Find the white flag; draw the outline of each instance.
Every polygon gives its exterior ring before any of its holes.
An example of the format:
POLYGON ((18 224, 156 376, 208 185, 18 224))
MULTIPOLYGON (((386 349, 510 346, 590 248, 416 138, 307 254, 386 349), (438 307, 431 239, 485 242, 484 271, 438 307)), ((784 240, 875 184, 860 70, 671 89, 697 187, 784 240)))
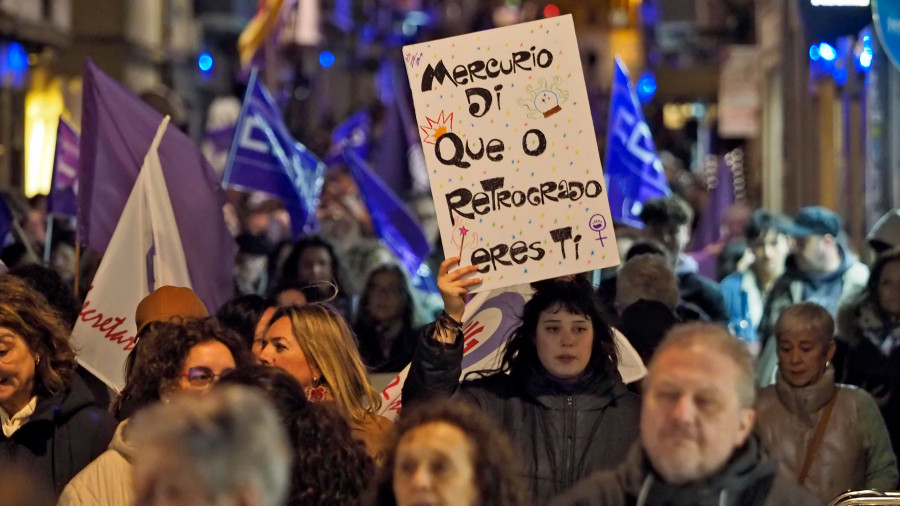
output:
MULTIPOLYGON (((504 344, 515 328, 519 325, 522 309, 534 292, 529 284, 522 284, 509 287, 476 293, 466 305, 463 316, 464 353, 462 367, 462 379, 469 372, 495 369, 499 367, 504 344)), ((647 371, 640 357, 627 339, 618 330, 613 329, 614 337, 618 352, 618 369, 623 381, 628 384, 644 377, 647 371)), ((402 405, 401 392, 409 370, 407 365, 382 392, 382 406, 379 414, 393 420, 397 418, 402 405)))
POLYGON ((134 343, 136 328, 134 317, 137 304, 156 287, 168 285, 192 288, 182 245, 157 150, 169 122, 168 115, 160 124, 92 284, 73 331, 72 340, 77 352, 80 364, 111 387, 120 390, 124 387, 124 362, 134 343))

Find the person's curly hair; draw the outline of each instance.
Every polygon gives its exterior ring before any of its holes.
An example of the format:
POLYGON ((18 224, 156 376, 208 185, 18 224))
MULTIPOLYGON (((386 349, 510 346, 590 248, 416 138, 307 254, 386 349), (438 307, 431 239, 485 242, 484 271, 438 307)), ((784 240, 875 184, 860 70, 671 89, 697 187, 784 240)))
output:
POLYGON ((114 403, 112 409, 114 415, 120 420, 127 418, 137 410, 160 399, 162 391, 180 376, 186 359, 192 348, 197 345, 212 341, 218 341, 227 347, 231 353, 238 368, 252 364, 252 357, 239 336, 212 317, 179 320, 150 322, 142 331, 128 362, 126 373, 126 384, 114 403))
POLYGON ((339 506, 360 504, 360 498, 374 474, 374 463, 367 453, 363 443, 353 439, 349 426, 339 413, 326 403, 311 403, 306 400, 302 387, 296 379, 282 369, 264 366, 251 366, 235 370, 222 378, 221 384, 238 384, 256 387, 262 389, 280 414, 289 435, 294 452, 291 486, 287 506, 339 506))
POLYGON ((43 398, 50 397, 67 389, 71 384, 76 369, 75 352, 69 342, 69 331, 56 310, 50 306, 46 299, 23 280, 13 275, 2 275, 0 279, 0 327, 5 327, 21 337, 29 349, 36 357, 33 395, 43 398))
POLYGON ((478 408, 460 401, 441 400, 436 402, 418 405, 403 413, 399 422, 394 425, 388 452, 367 501, 367 506, 396 506, 393 484, 398 445, 409 432, 426 424, 442 422, 459 428, 465 435, 470 443, 473 472, 480 506, 518 506, 528 504, 524 491, 526 487, 521 478, 521 469, 508 437, 494 421, 478 408))

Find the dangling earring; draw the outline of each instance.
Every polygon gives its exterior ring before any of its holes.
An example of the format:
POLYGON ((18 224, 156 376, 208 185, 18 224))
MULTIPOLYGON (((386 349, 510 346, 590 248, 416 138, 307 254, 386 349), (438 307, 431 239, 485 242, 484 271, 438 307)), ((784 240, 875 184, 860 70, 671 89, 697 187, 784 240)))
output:
POLYGON ((304 389, 307 399, 311 402, 318 402, 328 400, 332 400, 331 394, 326 384, 324 384, 324 378, 314 374, 312 378, 312 386, 304 389))

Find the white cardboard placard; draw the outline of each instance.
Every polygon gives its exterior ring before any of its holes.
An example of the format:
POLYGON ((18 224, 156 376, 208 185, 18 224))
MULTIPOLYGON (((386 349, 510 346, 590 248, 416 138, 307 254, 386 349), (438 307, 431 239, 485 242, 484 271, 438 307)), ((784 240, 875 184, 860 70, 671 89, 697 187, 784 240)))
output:
POLYGON ((567 15, 403 47, 404 59, 413 94, 417 120, 446 257, 461 256, 461 266, 477 264, 484 282, 472 291, 481 291, 617 265, 619 259, 572 17, 567 15))

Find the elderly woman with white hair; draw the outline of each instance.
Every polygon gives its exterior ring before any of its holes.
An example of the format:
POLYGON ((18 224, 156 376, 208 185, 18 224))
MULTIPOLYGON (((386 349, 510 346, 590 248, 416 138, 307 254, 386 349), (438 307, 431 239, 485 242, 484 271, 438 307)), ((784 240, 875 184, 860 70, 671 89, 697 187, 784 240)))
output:
POLYGON ((286 497, 290 480, 289 472, 291 460, 290 446, 281 421, 272 405, 261 393, 244 386, 228 386, 214 390, 202 397, 182 395, 168 403, 156 405, 136 415, 134 422, 136 454, 134 465, 136 506, 170 505, 203 506, 230 504, 237 506, 281 506, 286 497))
POLYGON ((834 369, 830 363, 835 351, 834 333, 835 323, 826 309, 812 302, 802 302, 790 306, 781 313, 775 326, 778 361, 778 376, 775 384, 760 391, 756 405, 758 415, 757 430, 770 453, 804 486, 824 501, 830 501, 843 491, 864 489, 893 490, 897 483, 898 471, 885 423, 871 395, 859 388, 836 383, 834 369))

